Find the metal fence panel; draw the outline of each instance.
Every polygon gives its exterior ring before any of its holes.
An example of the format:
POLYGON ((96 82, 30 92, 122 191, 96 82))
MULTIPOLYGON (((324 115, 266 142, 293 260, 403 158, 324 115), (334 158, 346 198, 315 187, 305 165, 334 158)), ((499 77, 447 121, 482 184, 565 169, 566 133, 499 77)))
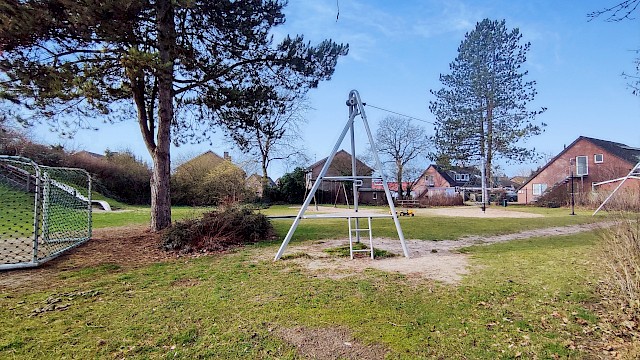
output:
POLYGON ((0 269, 6 269, 36 266, 88 240, 91 236, 91 178, 85 170, 79 169, 41 166, 26 158, 6 156, 0 156, 0 269))

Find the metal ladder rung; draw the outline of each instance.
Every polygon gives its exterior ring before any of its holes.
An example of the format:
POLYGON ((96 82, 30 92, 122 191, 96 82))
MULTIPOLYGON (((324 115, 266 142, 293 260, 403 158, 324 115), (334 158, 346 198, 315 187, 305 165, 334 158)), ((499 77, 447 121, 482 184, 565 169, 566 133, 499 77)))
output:
MULTIPOLYGON (((348 218, 349 234, 350 256, 352 260, 354 257, 354 253, 361 252, 370 252, 371 259, 374 259, 374 250, 373 245, 371 227, 372 229, 371 222, 371 217, 368 217, 368 228, 352 228, 351 218, 348 218), (353 249, 353 233, 357 234, 359 240, 359 232, 369 232, 369 242, 370 244, 369 249, 353 249)), ((355 218, 356 226, 358 225, 358 218, 355 218)))

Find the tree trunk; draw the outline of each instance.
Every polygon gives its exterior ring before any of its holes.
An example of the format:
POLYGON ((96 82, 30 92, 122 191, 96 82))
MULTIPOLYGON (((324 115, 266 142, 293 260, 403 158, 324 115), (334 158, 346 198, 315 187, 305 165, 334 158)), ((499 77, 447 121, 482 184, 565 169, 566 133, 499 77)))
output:
POLYGON ((398 199, 404 199, 403 192, 402 184, 403 166, 398 164, 397 165, 397 175, 396 173, 397 178, 397 182, 398 186, 397 185, 398 193, 398 199))
POLYGON ((158 0, 156 4, 158 35, 158 53, 161 64, 157 70, 158 88, 158 121, 156 147, 151 155, 154 163, 151 181, 151 229, 155 232, 171 226, 170 174, 170 159, 171 125, 174 114, 173 104, 174 56, 173 52, 176 36, 175 32, 174 9, 171 0, 158 0))
POLYGON ((261 197, 264 199, 266 193, 269 185, 268 178, 267 167, 266 160, 263 156, 261 167, 262 167, 262 177, 261 182, 262 192, 261 197))
POLYGON ((486 179, 486 162, 487 146, 485 129, 484 122, 484 117, 482 111, 480 114, 480 149, 481 165, 480 163, 481 171, 481 187, 483 208, 484 210, 484 205, 487 204, 488 196, 487 186, 486 179))
POLYGON ((490 187, 493 187, 492 173, 493 141, 493 109, 494 107, 492 99, 488 101, 487 116, 487 147, 486 152, 487 150, 486 172, 488 181, 490 187))
MULTIPOLYGON (((154 231, 159 231, 171 225, 171 211, 170 188, 170 157, 168 147, 166 151, 159 151, 162 147, 158 146, 152 156, 153 162, 153 168, 151 180, 151 229, 154 231)), ((160 128, 158 134, 160 138, 160 128)))

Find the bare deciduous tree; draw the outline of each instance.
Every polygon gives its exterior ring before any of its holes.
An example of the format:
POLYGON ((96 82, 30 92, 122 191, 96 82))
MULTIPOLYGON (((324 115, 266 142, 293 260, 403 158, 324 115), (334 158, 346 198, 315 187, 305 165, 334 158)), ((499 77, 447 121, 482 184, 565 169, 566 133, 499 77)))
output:
MULTIPOLYGON (((395 172, 395 178, 398 183, 398 194, 401 198, 404 193, 402 183, 406 178, 405 168, 411 162, 427 152, 429 142, 424 129, 417 125, 412 124, 410 119, 403 117, 399 117, 389 116, 382 120, 376 132, 375 140, 378 149, 386 160, 385 162, 393 164, 395 172)), ((413 174, 416 172, 409 172, 413 174)))
MULTIPOLYGON (((625 20, 637 20, 633 13, 640 12, 640 0, 626 0, 613 6, 589 13, 588 16, 591 20, 602 16, 606 17, 604 21, 611 22, 619 22, 625 20)), ((622 73, 623 77, 628 80, 628 85, 634 95, 640 96, 640 56, 634 59, 635 74, 622 73)), ((635 55, 640 55, 640 48, 633 51, 637 54, 635 55)))

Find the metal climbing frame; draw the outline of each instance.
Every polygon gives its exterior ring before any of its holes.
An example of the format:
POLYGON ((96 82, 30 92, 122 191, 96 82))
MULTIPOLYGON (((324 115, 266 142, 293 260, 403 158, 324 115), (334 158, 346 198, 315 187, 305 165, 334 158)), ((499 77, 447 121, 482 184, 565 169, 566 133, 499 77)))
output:
POLYGON ((349 223, 349 234, 351 259, 355 251, 353 247, 353 234, 356 238, 356 242, 360 240, 360 232, 368 232, 371 247, 365 251, 370 251, 373 259, 373 251, 371 229, 371 218, 393 218, 394 222, 403 251, 405 257, 409 257, 403 233, 386 179, 382 171, 382 167, 371 131, 368 124, 362 101, 359 94, 356 90, 351 90, 346 104, 349 108, 349 118, 343 130, 311 189, 307 195, 304 202, 280 247, 273 261, 281 258, 301 219, 326 218, 346 218, 349 223), (364 179, 374 178, 370 176, 358 176, 356 170, 354 122, 357 115, 360 115, 369 140, 375 162, 376 170, 380 171, 380 177, 390 209, 390 215, 380 214, 368 214, 360 213, 358 207, 358 189, 364 179), (353 185, 353 210, 350 214, 336 215, 305 215, 306 210, 323 180, 351 181, 353 185), (325 176, 334 158, 348 131, 350 131, 352 162, 352 176, 325 176), (366 218, 368 222, 368 228, 361 228, 360 220, 366 218), (352 220, 355 224, 352 228, 352 220))
POLYGON ((623 185, 629 178, 636 179, 640 178, 640 162, 637 163, 625 177, 617 179, 610 181, 606 181, 592 184, 593 189, 596 186, 608 183, 615 181, 621 181, 617 186, 602 203, 594 212, 591 216, 595 216, 605 205, 613 196, 623 185))
POLYGON ((91 178, 85 170, 68 168, 41 166, 26 158, 0 155, 0 270, 33 267, 58 256, 64 252, 85 242, 91 237, 92 210, 91 205, 91 178))

